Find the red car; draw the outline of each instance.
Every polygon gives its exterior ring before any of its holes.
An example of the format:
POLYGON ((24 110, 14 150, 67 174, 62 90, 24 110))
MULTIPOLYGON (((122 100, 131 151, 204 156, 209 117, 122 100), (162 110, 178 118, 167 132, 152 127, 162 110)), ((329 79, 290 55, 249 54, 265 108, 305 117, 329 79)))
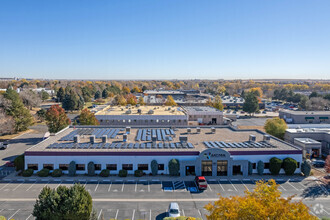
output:
POLYGON ((8 167, 14 167, 15 166, 13 162, 11 161, 9 161, 5 163, 5 166, 8 167))
POLYGON ((199 190, 206 190, 207 188, 207 182, 204 176, 196 176, 195 179, 196 184, 199 190))

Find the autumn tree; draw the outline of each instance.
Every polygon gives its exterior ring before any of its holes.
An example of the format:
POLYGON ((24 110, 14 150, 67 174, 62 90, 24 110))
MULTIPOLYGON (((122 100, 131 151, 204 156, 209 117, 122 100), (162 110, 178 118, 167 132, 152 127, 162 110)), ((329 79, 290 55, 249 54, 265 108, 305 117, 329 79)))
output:
POLYGON ((254 87, 256 88, 251 88, 250 91, 251 92, 256 95, 256 96, 261 98, 262 96, 263 98, 263 92, 261 88, 259 87, 254 87))
POLYGON ((140 96, 138 100, 138 104, 142 105, 146 105, 145 104, 144 100, 142 96, 140 96))
POLYGON ((166 102, 165 100, 165 105, 168 106, 176 106, 177 104, 174 100, 172 96, 170 95, 168 95, 167 98, 166 102))
POLYGON ((120 95, 117 95, 114 100, 114 104, 118 105, 122 105, 123 106, 127 104, 127 102, 124 96, 120 95))
POLYGON ((25 106, 30 109, 34 108, 32 107, 37 107, 41 104, 42 100, 40 96, 33 91, 31 90, 24 90, 19 93, 19 95, 23 102, 24 106, 25 106))
POLYGON ((124 92, 122 93, 129 94, 130 93, 130 89, 129 88, 125 86, 126 87, 123 87, 122 91, 124 92))
POLYGON ((284 137, 285 132, 287 128, 287 125, 284 120, 277 117, 276 117, 272 119, 267 119, 265 124, 264 126, 264 130, 265 128, 266 132, 278 138, 283 139, 284 137))
POLYGON ((50 96, 49 95, 45 90, 42 90, 40 94, 41 99, 44 101, 48 99, 49 99, 50 96))
POLYGON ((91 112, 91 111, 86 108, 82 110, 79 116, 79 119, 80 125, 98 125, 100 124, 98 120, 96 119, 95 114, 91 112))
POLYGON ((137 104, 137 100, 136 96, 132 94, 128 94, 127 96, 126 94, 126 102, 127 104, 136 105, 137 104))
POLYGON ((249 92, 245 94, 245 101, 243 107, 243 111, 247 112, 251 115, 253 113, 254 113, 259 110, 259 104, 257 96, 253 92, 249 92))
POLYGON ((67 126, 71 123, 70 119, 68 118, 63 108, 62 108, 58 105, 53 105, 47 110, 46 115, 46 122, 50 133, 55 133, 61 130, 67 126))
POLYGON ((281 197, 281 194, 275 181, 272 179, 267 182, 258 181, 254 190, 252 191, 246 190, 243 196, 236 196, 226 197, 220 196, 219 200, 216 201, 212 204, 210 203, 204 207, 210 213, 206 217, 210 220, 217 219, 222 220, 238 220, 243 219, 247 220, 264 219, 286 219, 290 220, 297 219, 318 219, 318 218, 310 214, 307 206, 301 201, 296 202, 292 201, 293 196, 286 198, 281 197))
POLYGON ((326 158, 325 163, 325 169, 327 173, 330 173, 330 156, 329 154, 326 158))
POLYGON ((212 106, 217 109, 221 111, 223 111, 224 108, 222 102, 221 98, 218 94, 217 97, 216 95, 212 106))

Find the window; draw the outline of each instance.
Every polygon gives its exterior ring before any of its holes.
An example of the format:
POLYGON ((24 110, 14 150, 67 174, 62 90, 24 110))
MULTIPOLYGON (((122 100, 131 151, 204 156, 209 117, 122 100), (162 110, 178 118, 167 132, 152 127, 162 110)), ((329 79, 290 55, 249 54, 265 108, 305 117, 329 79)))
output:
POLYGON ((104 120, 100 120, 101 124, 103 121, 104 120))
POLYGON ((122 169, 125 170, 133 170, 133 164, 122 164, 122 169))
POLYGON ((59 164, 59 169, 64 170, 68 170, 69 166, 69 164, 59 164))
POLYGON ((27 164, 27 168, 29 169, 38 170, 38 164, 27 164))
POLYGON ((43 168, 47 169, 52 170, 54 169, 54 165, 52 164, 43 164, 43 168))
POLYGON ((264 163, 264 167, 265 169, 269 169, 270 165, 270 163, 264 163))
POLYGON ((101 164, 95 164, 95 170, 101 170, 101 164))
POLYGON ((106 169, 111 170, 117 170, 117 164, 106 164, 106 169))
POLYGON ((85 170, 85 164, 76 164, 76 170, 85 170))
POLYGON ((158 170, 164 170, 164 164, 158 164, 158 170))
POLYGON ((297 163, 297 168, 301 167, 300 166, 300 163, 298 161, 297 163))
POLYGON ((148 170, 148 164, 138 164, 138 170, 148 170))
POLYGON ((252 168, 255 169, 256 169, 256 163, 252 163, 252 168))

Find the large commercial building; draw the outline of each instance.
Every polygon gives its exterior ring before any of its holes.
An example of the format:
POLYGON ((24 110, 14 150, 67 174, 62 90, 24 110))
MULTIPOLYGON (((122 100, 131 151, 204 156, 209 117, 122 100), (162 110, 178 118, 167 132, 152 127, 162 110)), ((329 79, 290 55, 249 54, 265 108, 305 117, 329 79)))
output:
POLYGON ((214 125, 222 125, 223 123, 223 112, 215 108, 208 106, 185 106, 183 108, 185 112, 188 116, 188 121, 195 121, 199 123, 197 124, 214 125))
POLYGON ((283 110, 279 111, 279 117, 283 119, 288 123, 293 124, 321 124, 321 123, 325 124, 329 124, 330 122, 330 111, 296 111, 286 110, 283 110))
POLYGON ((235 130, 230 127, 185 128, 173 129, 169 127, 147 128, 136 128, 126 127, 118 128, 108 127, 87 126, 83 127, 69 127, 41 142, 25 151, 25 168, 30 168, 36 171, 46 168, 53 170, 60 168, 67 174, 70 162, 75 161, 77 174, 86 174, 88 162, 94 162, 97 174, 103 169, 109 169, 111 174, 118 174, 120 169, 128 170, 128 174, 133 174, 135 170, 142 170, 147 174, 151 172, 151 161, 155 159, 158 163, 158 174, 169 174, 168 164, 171 159, 179 160, 181 176, 191 175, 220 176, 249 175, 249 161, 252 165, 252 172, 257 174, 257 164, 260 160, 264 163, 265 173, 269 173, 269 162, 272 157, 277 157, 281 159, 288 157, 295 159, 299 164, 296 173, 300 173, 300 165, 302 161, 302 150, 293 145, 268 135, 258 130, 235 130))

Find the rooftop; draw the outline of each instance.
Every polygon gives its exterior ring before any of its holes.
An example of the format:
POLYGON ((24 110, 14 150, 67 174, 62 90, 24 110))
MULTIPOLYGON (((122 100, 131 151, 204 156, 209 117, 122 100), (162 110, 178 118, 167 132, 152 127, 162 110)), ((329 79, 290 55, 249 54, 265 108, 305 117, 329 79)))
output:
POLYGON ((188 114, 202 113, 209 112, 213 112, 211 113, 218 112, 220 113, 223 112, 215 108, 208 106, 185 106, 184 109, 185 110, 189 113, 188 114))
POLYGON ((288 113, 294 115, 330 115, 330 111, 298 111, 286 110, 282 110, 279 112, 288 113))
POLYGON ((288 128, 290 129, 286 129, 286 132, 293 133, 329 133, 330 135, 330 128, 294 128, 296 129, 288 128))
POLYGON ((310 138, 296 138, 293 140, 306 144, 321 144, 321 142, 315 140, 310 138))

